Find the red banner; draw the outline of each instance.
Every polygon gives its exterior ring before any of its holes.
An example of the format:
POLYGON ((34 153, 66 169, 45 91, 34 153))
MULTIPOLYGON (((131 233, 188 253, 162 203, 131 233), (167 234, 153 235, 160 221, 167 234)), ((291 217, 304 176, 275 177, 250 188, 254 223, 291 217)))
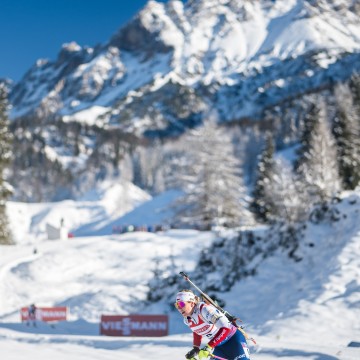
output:
MULTIPOLYGON (((35 315, 36 319, 42 321, 46 322, 57 321, 66 321, 67 319, 67 307, 38 307, 37 306, 35 315)), ((28 308, 21 308, 21 321, 26 321, 29 319, 28 308)))
POLYGON ((125 316, 111 315, 102 315, 100 325, 100 334, 111 336, 152 336, 150 337, 164 336, 168 335, 168 315, 129 315, 125 316))

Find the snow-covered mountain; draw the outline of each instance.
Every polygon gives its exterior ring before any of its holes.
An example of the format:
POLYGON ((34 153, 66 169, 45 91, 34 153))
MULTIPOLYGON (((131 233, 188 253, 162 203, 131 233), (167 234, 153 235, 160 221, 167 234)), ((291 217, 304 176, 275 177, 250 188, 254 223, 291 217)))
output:
POLYGON ((117 32, 106 44, 91 48, 82 48, 75 43, 65 44, 55 61, 39 60, 11 91, 12 119, 33 117, 44 118, 60 117, 67 121, 75 120, 89 124, 113 125, 142 133, 147 130, 157 130, 169 127, 180 127, 197 114, 206 112, 209 106, 220 109, 223 121, 262 114, 263 107, 275 104, 290 96, 294 97, 326 85, 331 81, 347 78, 353 72, 360 69, 359 61, 360 37, 359 7, 356 1, 340 0, 336 1, 324 0, 313 1, 297 0, 282 1, 216 0, 169 1, 165 4, 150 0, 142 11, 117 32))
MULTIPOLYGON (((75 43, 65 44, 54 61, 39 60, 10 91, 12 128, 15 138, 14 145, 15 161, 8 180, 16 190, 15 199, 25 201, 42 201, 72 198, 92 187, 98 178, 121 173, 121 162, 137 147, 158 138, 166 139, 184 133, 215 113, 220 122, 246 127, 266 117, 268 112, 277 112, 276 134, 281 146, 294 144, 284 144, 282 129, 294 128, 291 117, 283 114, 291 114, 303 97, 328 91, 337 83, 360 71, 360 12, 358 2, 345 0, 291 0, 287 1, 213 0, 190 0, 185 2, 172 0, 164 4, 151 1, 106 43, 93 48, 80 46, 75 43)), ((276 122, 270 120, 264 128, 276 122)), ((297 129, 295 124, 293 143, 297 129)))

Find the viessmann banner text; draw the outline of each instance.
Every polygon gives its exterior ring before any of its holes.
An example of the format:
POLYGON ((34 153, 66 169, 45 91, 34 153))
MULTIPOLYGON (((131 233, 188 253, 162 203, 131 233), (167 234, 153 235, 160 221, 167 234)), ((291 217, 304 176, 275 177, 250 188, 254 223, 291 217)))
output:
POLYGON ((114 315, 101 315, 100 334, 104 335, 113 336, 164 336, 168 335, 168 315, 130 315, 126 316, 114 315))
MULTIPOLYGON (((38 320, 47 322, 48 321, 66 321, 67 319, 67 314, 68 310, 67 307, 40 307, 36 309, 36 319, 38 320)), ((26 321, 29 319, 28 312, 28 308, 23 307, 25 308, 21 308, 20 315, 21 313, 21 321, 26 321)))

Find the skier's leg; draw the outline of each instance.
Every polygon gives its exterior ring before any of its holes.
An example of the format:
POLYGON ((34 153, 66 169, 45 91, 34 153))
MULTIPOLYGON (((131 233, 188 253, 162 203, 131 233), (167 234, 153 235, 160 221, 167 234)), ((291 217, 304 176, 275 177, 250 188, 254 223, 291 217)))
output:
POLYGON ((217 347, 216 346, 213 352, 214 355, 227 359, 228 359, 227 356, 228 355, 221 350, 221 346, 217 347))
POLYGON ((238 330, 234 334, 231 339, 224 344, 220 346, 215 348, 214 353, 215 355, 223 357, 229 360, 250 360, 250 355, 246 340, 243 334, 238 330))

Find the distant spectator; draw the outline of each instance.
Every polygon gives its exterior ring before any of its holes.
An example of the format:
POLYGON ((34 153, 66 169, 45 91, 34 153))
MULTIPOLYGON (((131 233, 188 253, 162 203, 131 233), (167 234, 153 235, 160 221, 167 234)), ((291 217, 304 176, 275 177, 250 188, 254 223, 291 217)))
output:
POLYGON ((156 224, 155 231, 156 232, 160 232, 164 231, 164 229, 163 225, 159 225, 161 224, 157 225, 156 224))
POLYGON ((36 304, 31 304, 28 309, 28 320, 27 325, 29 326, 31 322, 33 326, 36 327, 36 313, 37 309, 35 305, 36 304))

